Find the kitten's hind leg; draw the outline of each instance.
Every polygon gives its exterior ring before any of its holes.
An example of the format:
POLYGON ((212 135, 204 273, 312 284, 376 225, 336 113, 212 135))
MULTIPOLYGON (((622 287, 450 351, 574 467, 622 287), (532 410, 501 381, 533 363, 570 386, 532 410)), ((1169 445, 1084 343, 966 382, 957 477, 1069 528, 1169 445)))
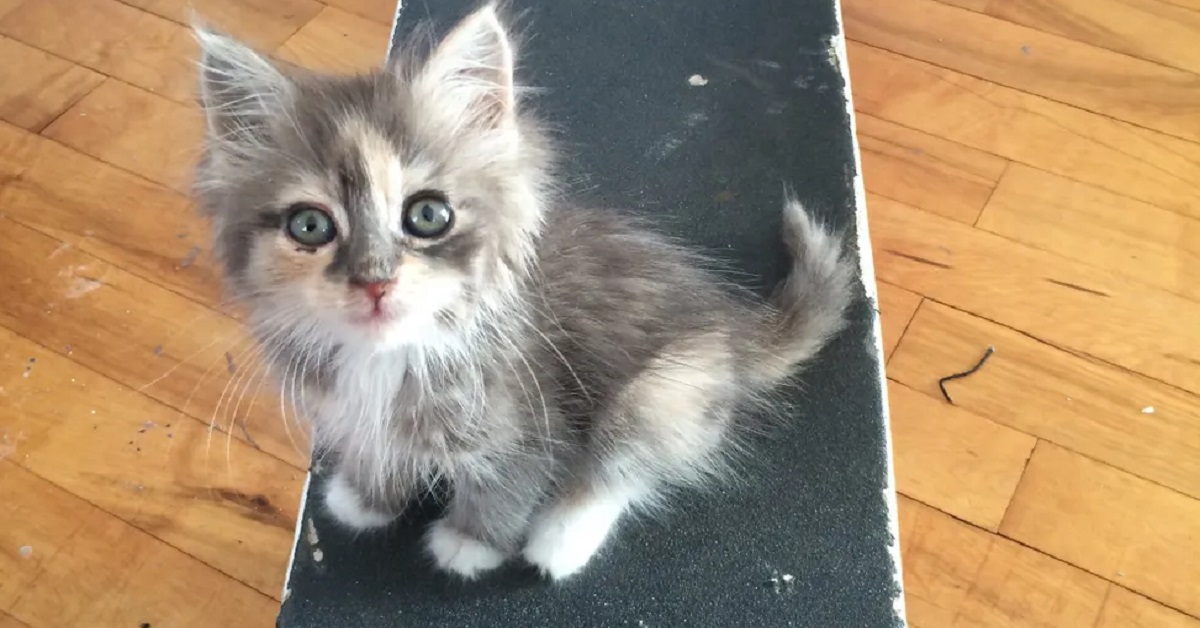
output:
POLYGON ((555 581, 572 575, 584 567, 603 544, 622 514, 632 506, 654 506, 665 487, 698 484, 720 468, 718 452, 730 423, 730 409, 740 390, 733 376, 734 366, 725 334, 716 332, 686 337, 669 346, 641 372, 609 406, 594 417, 586 462, 573 472, 573 483, 535 520, 522 556, 555 581))

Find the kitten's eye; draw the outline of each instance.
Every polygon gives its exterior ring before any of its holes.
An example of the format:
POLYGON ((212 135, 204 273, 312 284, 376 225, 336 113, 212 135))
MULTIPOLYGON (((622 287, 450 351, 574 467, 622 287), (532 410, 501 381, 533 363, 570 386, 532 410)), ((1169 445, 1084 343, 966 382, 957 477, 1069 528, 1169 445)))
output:
POLYGON ((297 204, 292 206, 288 214, 286 228, 287 235, 298 243, 310 247, 319 247, 328 244, 334 240, 337 234, 336 228, 330 215, 324 210, 313 205, 305 204, 297 204))
POLYGON ((404 229, 411 235, 421 238, 434 238, 442 235, 448 231, 453 224, 454 212, 445 198, 437 192, 419 192, 408 198, 405 203, 403 221, 404 229))

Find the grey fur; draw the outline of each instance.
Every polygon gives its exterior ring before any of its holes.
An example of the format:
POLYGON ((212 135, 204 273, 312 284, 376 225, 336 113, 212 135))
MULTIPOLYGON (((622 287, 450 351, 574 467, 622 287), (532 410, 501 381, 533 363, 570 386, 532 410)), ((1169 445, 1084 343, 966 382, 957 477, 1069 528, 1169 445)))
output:
POLYGON ((853 274, 841 240, 810 220, 796 200, 784 199, 786 240, 795 257, 792 271, 769 303, 758 303, 725 286, 700 257, 620 212, 576 208, 552 196, 551 150, 538 125, 518 108, 512 78, 513 45, 493 7, 485 7, 464 21, 424 62, 414 56, 373 73, 351 77, 318 76, 276 66, 225 36, 202 31, 202 97, 209 121, 204 157, 198 168, 197 199, 214 224, 215 248, 232 292, 251 311, 251 322, 283 383, 283 392, 313 423, 316 446, 338 457, 337 481, 329 488, 329 507, 350 526, 382 525, 435 480, 449 479, 454 490, 446 515, 430 532, 430 550, 440 567, 471 578, 518 552, 555 579, 581 569, 626 508, 656 505, 668 488, 695 485, 722 473, 742 415, 811 358, 843 327, 853 274), (421 189, 442 190, 457 210, 454 230, 439 240, 420 240, 399 232, 388 222, 404 196, 421 189), (329 206, 342 232, 338 241, 317 252, 293 246, 282 233, 283 211, 298 200, 329 206), (347 320, 365 306, 353 282, 398 278, 411 283, 393 299, 399 322, 371 336, 347 320))

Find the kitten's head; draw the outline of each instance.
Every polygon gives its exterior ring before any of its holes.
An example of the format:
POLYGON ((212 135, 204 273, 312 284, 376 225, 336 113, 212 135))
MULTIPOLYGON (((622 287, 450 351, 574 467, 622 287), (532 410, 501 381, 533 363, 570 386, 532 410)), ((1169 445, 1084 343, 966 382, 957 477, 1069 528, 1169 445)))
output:
POLYGON ((422 61, 396 61, 374 73, 350 77, 323 76, 278 66, 228 37, 200 30, 202 52, 201 102, 208 118, 205 151, 197 172, 197 201, 213 222, 216 251, 235 297, 249 306, 256 321, 265 330, 318 335, 324 340, 376 349, 435 342, 468 329, 477 318, 512 294, 531 261, 541 223, 548 154, 541 135, 517 110, 513 79, 513 44, 494 9, 487 6, 465 19, 422 61))

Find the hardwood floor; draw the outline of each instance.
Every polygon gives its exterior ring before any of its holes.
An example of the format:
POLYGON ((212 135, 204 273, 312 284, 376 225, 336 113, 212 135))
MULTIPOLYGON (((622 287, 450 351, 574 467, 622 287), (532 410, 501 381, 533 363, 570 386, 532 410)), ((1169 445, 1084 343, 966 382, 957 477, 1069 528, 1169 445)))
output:
MULTIPOLYGON (((909 620, 916 626, 1200 628, 1200 420, 1200 46, 1200 3, 1196 0, 843 0, 887 352, 909 620), (976 376, 949 384, 955 405, 943 401, 936 380, 973 364, 990 344, 997 352, 976 376)), ((283 59, 341 71, 373 65, 383 53, 394 0, 0 0, 0 283, 0 626, 172 626, 271 625, 280 596, 305 469, 304 437, 264 388, 260 357, 222 302, 202 226, 184 194, 201 124, 192 104, 194 44, 185 26, 191 7, 283 59)))

